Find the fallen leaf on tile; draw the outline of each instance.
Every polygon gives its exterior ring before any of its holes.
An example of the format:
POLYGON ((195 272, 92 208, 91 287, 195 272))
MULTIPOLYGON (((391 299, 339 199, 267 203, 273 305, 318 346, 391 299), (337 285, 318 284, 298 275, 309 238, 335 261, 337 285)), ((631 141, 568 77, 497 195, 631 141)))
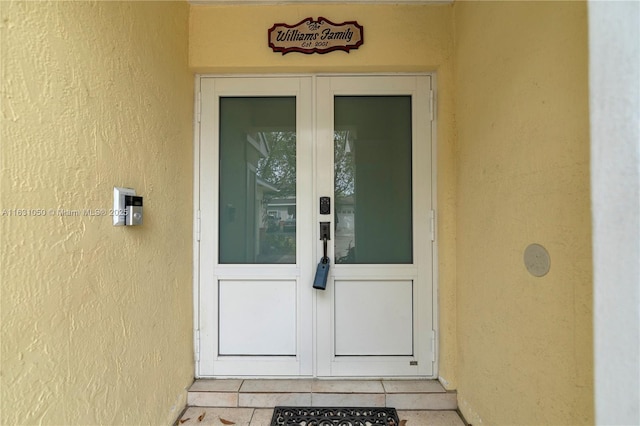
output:
POLYGON ((221 418, 220 416, 219 418, 220 422, 224 424, 225 425, 232 425, 236 424, 235 422, 221 418))
POLYGON ((206 414, 206 412, 204 412, 198 417, 198 421, 201 422, 202 422, 202 421, 204 418, 206 414))
POLYGON ((407 420, 405 419, 401 420, 400 421, 399 426, 405 426, 407 424, 407 420))
POLYGON ((184 418, 186 419, 182 419, 178 422, 181 424, 182 424, 190 420, 192 418, 184 418))

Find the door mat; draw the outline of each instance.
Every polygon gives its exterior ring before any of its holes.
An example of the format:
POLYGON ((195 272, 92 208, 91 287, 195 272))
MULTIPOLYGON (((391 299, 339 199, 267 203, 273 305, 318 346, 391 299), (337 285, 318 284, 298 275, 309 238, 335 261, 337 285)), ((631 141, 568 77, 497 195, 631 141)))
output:
POLYGON ((375 425, 388 426, 399 426, 399 419, 395 408, 375 407, 284 407, 275 407, 271 422, 271 426, 291 425, 304 426, 371 426, 375 425))

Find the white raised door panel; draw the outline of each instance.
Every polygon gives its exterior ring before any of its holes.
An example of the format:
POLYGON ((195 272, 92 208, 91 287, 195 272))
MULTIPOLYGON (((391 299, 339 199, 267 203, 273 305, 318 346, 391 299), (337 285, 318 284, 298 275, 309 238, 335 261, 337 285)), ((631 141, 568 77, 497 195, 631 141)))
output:
POLYGON ((335 280, 335 356, 392 356, 396 355, 413 356, 413 351, 413 287, 411 281, 387 281, 335 280))
POLYGON ((296 356, 296 307, 297 303, 296 290, 296 281, 225 280, 219 282, 219 315, 220 319, 219 332, 219 355, 234 355, 238 356, 257 355, 273 356, 280 355, 296 356))

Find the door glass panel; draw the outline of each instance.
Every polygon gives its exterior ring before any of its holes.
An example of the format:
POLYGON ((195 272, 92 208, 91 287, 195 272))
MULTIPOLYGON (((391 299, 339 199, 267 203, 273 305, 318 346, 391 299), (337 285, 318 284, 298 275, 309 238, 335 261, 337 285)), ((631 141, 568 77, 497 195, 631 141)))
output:
POLYGON ((334 246, 336 263, 351 264, 401 264, 412 263, 412 165, 411 96, 338 96, 334 98, 335 105, 334 153, 335 231, 334 246))
POLYGON ((296 97, 222 97, 220 101, 219 250, 219 264, 283 264, 296 263, 296 97))

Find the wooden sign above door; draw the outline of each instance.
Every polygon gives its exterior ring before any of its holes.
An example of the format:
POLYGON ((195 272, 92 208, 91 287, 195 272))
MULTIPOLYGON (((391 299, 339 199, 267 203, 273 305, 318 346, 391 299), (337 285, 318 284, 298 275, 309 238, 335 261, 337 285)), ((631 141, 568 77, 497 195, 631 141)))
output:
POLYGON ((282 52, 283 55, 292 52, 298 52, 307 54, 318 53, 322 54, 337 50, 342 50, 348 52, 359 47, 363 44, 363 27, 355 21, 348 21, 340 24, 336 24, 322 17, 315 21, 310 17, 294 25, 279 23, 273 25, 268 31, 269 46, 275 52, 282 52))

